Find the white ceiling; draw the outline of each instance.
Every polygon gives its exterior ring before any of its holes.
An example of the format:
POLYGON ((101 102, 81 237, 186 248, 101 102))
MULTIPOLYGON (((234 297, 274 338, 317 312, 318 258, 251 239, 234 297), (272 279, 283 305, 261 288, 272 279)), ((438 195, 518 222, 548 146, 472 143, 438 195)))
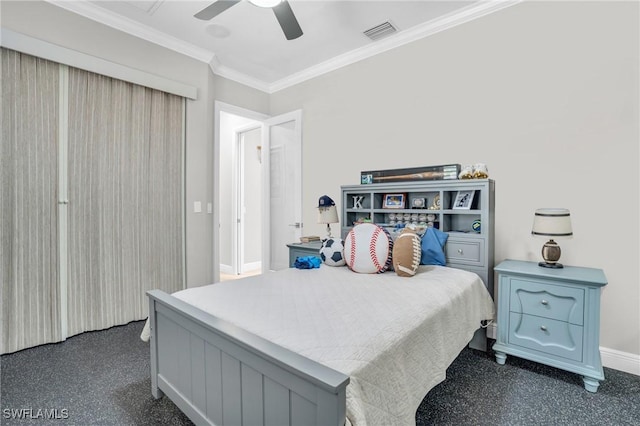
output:
POLYGON ((182 0, 88 1, 48 0, 53 4, 208 63, 217 74, 268 92, 272 92, 403 44, 468 21, 514 4, 520 0, 444 0, 440 1, 426 0, 399 1, 363 0, 349 1, 327 0, 289 0, 290 4, 304 33, 300 38, 287 42, 271 9, 260 8, 244 0, 209 21, 197 20, 194 15, 215 0, 193 1, 182 0), (363 31, 389 20, 399 31, 376 42, 363 35, 363 31))

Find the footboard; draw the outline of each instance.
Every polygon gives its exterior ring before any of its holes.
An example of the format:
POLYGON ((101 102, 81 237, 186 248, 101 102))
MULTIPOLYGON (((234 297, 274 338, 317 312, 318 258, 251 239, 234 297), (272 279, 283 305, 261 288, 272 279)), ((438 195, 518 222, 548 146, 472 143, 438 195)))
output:
POLYGON ((151 376, 153 397, 159 398, 165 393, 195 424, 240 425, 256 424, 273 425, 345 425, 346 387, 349 382, 348 376, 279 346, 196 308, 162 291, 155 290, 147 293, 150 301, 149 317, 151 329, 151 376))

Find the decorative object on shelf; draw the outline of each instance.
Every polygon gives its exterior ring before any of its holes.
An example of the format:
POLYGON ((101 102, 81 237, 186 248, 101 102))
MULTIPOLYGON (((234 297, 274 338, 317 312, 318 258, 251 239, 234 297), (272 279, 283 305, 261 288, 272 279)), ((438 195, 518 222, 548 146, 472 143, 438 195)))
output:
POLYGON ((433 227, 436 217, 434 214, 427 214, 425 220, 426 218, 427 226, 429 227, 433 227))
POLYGON ((361 184, 381 183, 406 181, 427 180, 456 180, 460 171, 460 164, 451 164, 447 165, 429 166, 410 168, 370 171, 365 171, 361 172, 361 184))
POLYGON ((424 209, 426 206, 426 199, 424 198, 414 198, 411 203, 411 207, 417 209, 424 209))
POLYGON ((320 256, 322 260, 326 265, 331 266, 344 266, 346 263, 344 257, 344 243, 342 239, 336 238, 329 238, 322 243, 322 247, 320 249, 320 256))
POLYGON ((458 191, 452 207, 454 209, 466 209, 466 210, 470 209, 472 204, 475 193, 474 190, 467 190, 463 191, 458 191))
POLYGON ((364 199, 364 196, 358 195, 354 195, 356 196, 352 196, 353 200, 353 209, 362 209, 363 207, 362 203, 364 199))
POLYGON ((373 182, 373 175, 371 174, 365 174, 365 172, 362 172, 361 175, 361 184, 372 184, 373 182))
POLYGON ((478 179, 485 179, 489 177, 487 165, 483 163, 476 163, 473 168, 473 178, 478 179))
POLYGON ((439 210, 441 205, 440 196, 439 194, 434 197, 431 207, 430 205, 430 209, 432 210, 439 210))
POLYGON ((471 179, 474 177, 473 168, 471 165, 465 165, 460 172, 458 176, 458 178, 462 180, 465 179, 471 179))
POLYGON ((472 222, 472 230, 477 233, 481 233, 481 220, 479 219, 477 219, 472 222))
POLYGON ((317 209, 319 213, 318 218, 318 224, 327 224, 327 239, 332 238, 331 231, 331 224, 339 222, 337 211, 335 203, 331 198, 324 194, 319 200, 317 209))
POLYGON ((573 237, 570 215, 570 210, 562 208, 543 208, 535 211, 534 220, 531 233, 533 236, 546 238, 550 238, 543 246, 541 251, 544 262, 540 262, 538 266, 549 268, 563 268, 562 264, 558 262, 561 255, 561 249, 554 239, 569 238, 573 237))
POLYGON ((394 194, 384 194, 382 207, 386 209, 404 209, 406 202, 406 194, 402 193, 398 193, 394 194))
POLYGON ((353 223, 353 225, 358 225, 364 223, 372 223, 372 219, 369 217, 358 217, 353 223))

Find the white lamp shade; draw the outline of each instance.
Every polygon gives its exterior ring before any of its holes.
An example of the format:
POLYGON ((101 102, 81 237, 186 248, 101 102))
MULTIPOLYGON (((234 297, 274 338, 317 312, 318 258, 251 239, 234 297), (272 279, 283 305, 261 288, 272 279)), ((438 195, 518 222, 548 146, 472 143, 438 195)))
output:
POLYGON ((553 239, 567 238, 571 238, 573 234, 569 210, 562 208, 544 208, 536 210, 531 233, 536 236, 553 239))
POLYGON ((319 207, 318 224, 327 224, 338 223, 339 221, 336 206, 332 205, 327 207, 319 207))

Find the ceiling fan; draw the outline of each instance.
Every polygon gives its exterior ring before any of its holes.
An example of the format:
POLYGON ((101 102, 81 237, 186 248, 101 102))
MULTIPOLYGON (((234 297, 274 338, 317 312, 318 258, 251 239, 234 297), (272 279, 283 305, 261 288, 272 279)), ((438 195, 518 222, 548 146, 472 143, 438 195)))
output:
MULTIPOLYGON (((268 8, 272 9, 284 33, 287 40, 293 40, 304 34, 287 0, 247 0, 252 4, 259 7, 268 8)), ((218 0, 194 15, 197 18, 203 20, 209 20, 243 0, 218 0)))

